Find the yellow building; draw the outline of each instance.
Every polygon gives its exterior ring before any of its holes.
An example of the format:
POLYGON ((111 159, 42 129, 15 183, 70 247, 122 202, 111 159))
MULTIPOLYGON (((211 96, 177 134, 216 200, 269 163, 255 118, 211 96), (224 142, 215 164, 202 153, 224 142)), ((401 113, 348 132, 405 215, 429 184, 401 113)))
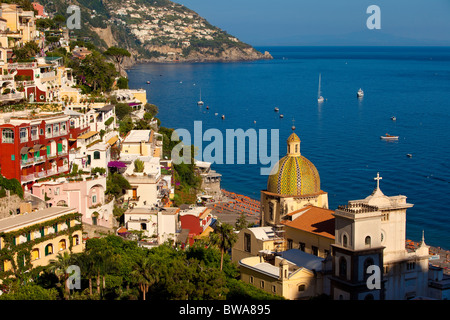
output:
POLYGON ((326 258, 330 252, 332 243, 334 245, 335 237, 335 224, 334 211, 309 205, 299 210, 292 212, 285 216, 285 220, 281 222, 284 226, 284 236, 286 240, 287 249, 297 249, 321 257, 326 258))
POLYGON ((256 227, 252 228, 246 228, 241 230, 238 234, 237 240, 232 249, 232 262, 238 262, 242 259, 249 257, 253 257, 258 256, 263 253, 276 252, 283 251, 285 247, 283 238, 276 234, 273 227, 256 227))
POLYGON ((281 227, 281 222, 287 214, 300 209, 307 205, 313 205, 317 207, 328 208, 328 194, 320 189, 320 177, 317 169, 307 158, 301 155, 300 150, 300 138, 293 132, 287 140, 287 155, 281 159, 274 167, 272 172, 268 179, 267 190, 261 190, 261 225, 281 227))
POLYGON ((0 220, 0 279, 12 275, 14 270, 20 270, 25 271, 40 266, 45 266, 49 264, 51 260, 56 259, 57 255, 66 251, 74 253, 83 252, 82 233, 81 223, 79 220, 79 216, 74 208, 60 207, 51 207, 45 209, 19 215, 16 215, 0 220))
POLYGON ((124 139, 122 143, 122 148, 121 153, 125 155, 153 156, 154 156, 154 130, 131 130, 128 134, 124 139))
POLYGON ((36 40, 37 35, 35 21, 34 11, 24 11, 19 5, 15 4, 11 4, 1 3, 1 18, 5 19, 7 27, 11 33, 16 33, 21 35, 21 39, 23 43, 36 40))
POLYGON ((280 255, 275 255, 252 257, 245 258, 239 261, 241 280, 269 293, 280 295, 289 300, 308 299, 322 294, 325 278, 323 274, 325 259, 313 256, 302 251, 293 249, 284 252, 280 255))

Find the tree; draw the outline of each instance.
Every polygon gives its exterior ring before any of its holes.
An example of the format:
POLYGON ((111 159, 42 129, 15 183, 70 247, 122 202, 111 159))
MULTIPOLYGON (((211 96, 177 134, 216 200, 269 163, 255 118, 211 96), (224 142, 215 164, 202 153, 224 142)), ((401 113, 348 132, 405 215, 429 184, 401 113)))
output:
POLYGON ((230 224, 224 223, 220 223, 216 228, 214 232, 210 234, 210 239, 212 244, 218 246, 221 252, 221 257, 220 270, 223 270, 223 260, 225 251, 231 249, 234 244, 237 240, 237 236, 234 232, 233 228, 230 224))
POLYGON ((133 108, 127 104, 125 103, 117 103, 115 107, 115 113, 118 120, 122 120, 126 117, 125 116, 130 114, 133 110, 133 108))
POLYGON ((140 256, 137 260, 135 264, 131 273, 134 284, 135 282, 139 286, 139 290, 143 293, 143 300, 146 300, 146 294, 148 291, 150 286, 154 284, 158 279, 158 275, 155 267, 155 263, 148 257, 144 257, 140 256))
POLYGON ((129 51, 125 49, 116 47, 112 46, 114 47, 109 47, 104 53, 105 56, 109 56, 113 58, 115 61, 117 65, 119 74, 121 73, 121 64, 122 64, 125 57, 130 57, 131 55, 129 51))
POLYGON ((53 271, 58 278, 62 283, 63 280, 64 291, 64 295, 66 299, 68 298, 70 294, 70 290, 67 283, 67 279, 69 278, 69 274, 65 272, 71 264, 72 266, 72 260, 70 254, 66 251, 62 252, 64 253, 59 253, 56 258, 56 260, 54 259, 50 260, 50 271, 53 271))
POLYGON ((239 231, 248 227, 248 222, 243 211, 237 219, 235 224, 235 228, 238 232, 239 231))
POLYGON ((21 47, 17 47, 13 48, 13 56, 15 56, 15 60, 20 62, 22 61, 26 61, 34 57, 39 54, 40 50, 40 49, 37 43, 33 41, 30 41, 26 43, 21 47))
POLYGON ((107 179, 106 194, 110 194, 116 197, 117 198, 123 195, 124 194, 124 190, 129 189, 131 189, 131 186, 126 178, 124 178, 121 174, 115 173, 109 175, 107 179))

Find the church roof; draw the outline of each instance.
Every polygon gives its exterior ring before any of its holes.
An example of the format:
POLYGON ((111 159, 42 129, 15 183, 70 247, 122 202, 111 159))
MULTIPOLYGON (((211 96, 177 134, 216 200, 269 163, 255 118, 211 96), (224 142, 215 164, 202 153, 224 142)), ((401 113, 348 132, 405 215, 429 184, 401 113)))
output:
POLYGON ((290 218, 281 222, 281 223, 288 227, 294 228, 326 237, 331 239, 335 239, 335 219, 333 215, 334 211, 327 209, 309 205, 299 210, 291 212, 286 216, 290 218))
POLYGON ((268 180, 267 191, 277 194, 290 195, 301 195, 316 194, 320 192, 320 177, 317 169, 308 159, 303 156, 292 156, 288 155, 279 160, 275 168, 279 169, 269 176, 268 180))
POLYGON ((289 142, 300 142, 300 138, 294 133, 292 133, 287 140, 289 142))

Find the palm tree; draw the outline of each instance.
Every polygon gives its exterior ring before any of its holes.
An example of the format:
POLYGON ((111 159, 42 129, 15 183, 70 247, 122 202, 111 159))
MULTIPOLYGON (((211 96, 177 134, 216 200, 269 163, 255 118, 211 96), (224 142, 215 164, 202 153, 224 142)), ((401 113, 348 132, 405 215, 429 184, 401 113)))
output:
POLYGON ((218 246, 221 252, 221 259, 220 270, 224 269, 223 268, 223 260, 225 251, 231 249, 234 244, 237 240, 237 236, 234 232, 233 227, 229 224, 224 223, 218 225, 215 230, 215 232, 210 234, 210 239, 213 245, 218 246))
POLYGON ((69 297, 70 293, 69 287, 67 281, 69 277, 69 275, 66 271, 71 264, 72 266, 72 259, 70 255, 67 251, 62 252, 64 253, 59 253, 56 258, 56 260, 54 259, 50 260, 50 265, 49 270, 55 273, 55 274, 58 278, 60 281, 64 281, 64 295, 66 299, 69 297))
POLYGON ((151 259, 150 257, 139 257, 139 258, 134 265, 131 274, 134 282, 139 285, 139 289, 143 295, 143 300, 146 300, 146 294, 148 291, 150 286, 157 282, 159 277, 158 273, 155 267, 155 263, 151 259))

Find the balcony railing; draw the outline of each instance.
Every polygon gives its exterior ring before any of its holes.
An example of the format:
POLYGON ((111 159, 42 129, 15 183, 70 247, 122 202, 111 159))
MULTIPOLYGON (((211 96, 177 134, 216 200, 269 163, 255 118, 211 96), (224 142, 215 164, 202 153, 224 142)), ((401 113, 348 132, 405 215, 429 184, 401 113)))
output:
POLYGON ((46 156, 44 154, 43 156, 35 157, 34 159, 35 163, 44 162, 46 160, 46 156))
POLYGON ((21 176, 21 181, 24 182, 33 181, 35 179, 34 174, 33 172, 32 174, 24 175, 21 176))
POLYGON ((57 154, 47 154, 47 159, 52 159, 57 157, 57 154))
POLYGON ((63 171, 67 171, 69 170, 69 166, 68 165, 64 165, 60 167, 58 167, 57 171, 58 169, 58 173, 65 172, 63 171))
POLYGON ((8 94, 1 94, 0 97, 0 101, 18 100, 25 98, 23 93, 10 93, 8 94))
POLYGON ((31 158, 27 159, 21 159, 21 164, 22 168, 24 166, 30 165, 34 163, 34 158, 31 158))

